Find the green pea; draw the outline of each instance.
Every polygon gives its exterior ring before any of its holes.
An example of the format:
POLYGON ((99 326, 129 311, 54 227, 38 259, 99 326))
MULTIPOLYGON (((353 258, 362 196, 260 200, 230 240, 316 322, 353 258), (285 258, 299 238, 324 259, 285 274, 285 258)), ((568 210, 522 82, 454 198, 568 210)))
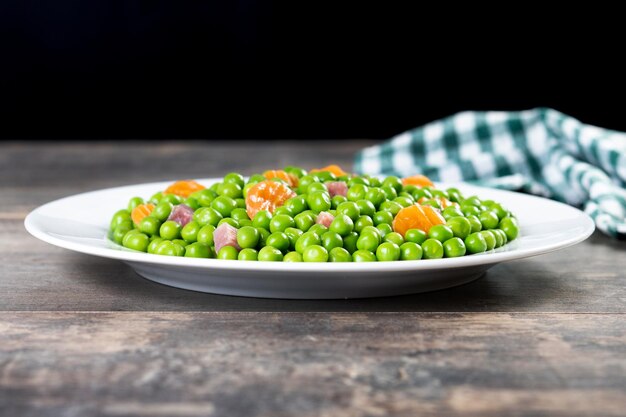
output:
POLYGON ((123 241, 125 247, 137 251, 146 252, 148 246, 150 242, 149 238, 146 234, 140 233, 132 233, 132 234, 124 238, 123 241))
POLYGON ((317 182, 315 182, 308 185, 306 193, 310 194, 316 191, 322 191, 328 194, 328 190, 325 184, 317 182))
POLYGON ((302 254, 303 262, 327 262, 329 255, 327 250, 323 247, 319 245, 312 245, 305 248, 302 254))
POLYGON ((427 238, 427 233, 420 229, 410 229, 405 232, 405 234, 404 239, 408 242, 413 242, 421 245, 427 238))
POLYGON ((463 217, 453 217, 448 219, 446 223, 449 228, 453 231, 454 236, 459 238, 464 239, 470 234, 472 230, 472 226, 470 222, 467 218, 463 217))
POLYGON ((288 166, 284 168, 284 171, 293 175, 294 175, 299 178, 304 177, 302 176, 307 175, 307 171, 300 167, 294 166, 288 166))
POLYGON ((455 237, 448 240, 443 243, 444 253, 446 258, 459 257, 464 256, 466 252, 466 248, 463 240, 458 237, 455 237))
POLYGON ((209 246, 203 243, 195 242, 185 247, 185 257, 200 258, 210 258, 211 250, 209 246))
POLYGON ((302 255, 294 251, 286 253, 283 258, 283 262, 303 262, 303 260, 302 255))
POLYGON ((360 215, 360 211, 359 207, 357 203, 352 201, 348 201, 339 205, 336 209, 337 213, 347 215, 353 222, 357 220, 360 215))
POLYGON ((373 217, 373 221, 375 225, 378 225, 384 223, 391 225, 393 221, 394 215, 389 211, 377 211, 373 217))
POLYGON ((447 199, 449 199, 449 196, 447 192, 443 190, 437 189, 432 189, 431 192, 434 198, 435 197, 439 197, 447 199))
POLYGON ((197 236, 201 228, 201 227, 197 222, 191 221, 182 228, 181 233, 181 237, 188 243, 193 243, 197 241, 197 236))
POLYGON ((391 213, 394 217, 403 207, 398 203, 394 201, 385 201, 379 206, 380 211, 387 211, 391 213))
POLYGON ((450 206, 443 210, 442 213, 443 217, 447 220, 451 218, 464 216, 463 213, 459 207, 455 206, 450 206))
POLYGON ((272 215, 269 211, 265 210, 259 210, 255 215, 253 221, 253 226, 259 228, 259 227, 267 229, 269 229, 270 225, 270 222, 273 216, 272 215))
POLYGON ((149 244, 147 248, 147 253, 154 254, 156 253, 156 249, 161 242, 163 242, 163 239, 159 237, 155 238, 149 243, 149 244))
POLYGON ((334 248, 339 247, 343 248, 343 240, 340 234, 333 231, 328 231, 321 236, 321 241, 322 245, 326 250, 330 251, 334 248))
POLYGON ((356 243, 357 243, 359 236, 360 235, 355 232, 353 232, 348 235, 344 237, 343 238, 343 246, 350 254, 354 253, 357 249, 356 243))
POLYGON ((239 252, 238 256, 238 260, 251 261, 257 261, 258 259, 258 251, 252 248, 244 248, 239 252))
POLYGON ((208 225, 216 226, 222 219, 222 215, 213 209, 209 207, 201 207, 193 213, 193 220, 201 226, 208 225))
POLYGON ((158 255, 169 256, 182 256, 184 253, 181 254, 179 247, 179 245, 167 240, 163 240, 165 241, 160 242, 156 248, 154 253, 158 255))
POLYGON ((368 190, 368 186, 361 184, 353 184, 348 190, 346 196, 349 201, 351 201, 356 202, 356 201, 365 199, 366 194, 368 190))
POLYGON ((369 226, 373 226, 373 221, 370 216, 364 215, 363 215, 358 218, 356 222, 354 222, 354 229, 357 233, 361 233, 364 227, 369 226))
POLYGON ((232 198, 224 195, 220 195, 211 202, 210 207, 214 209, 224 217, 228 217, 233 210, 237 208, 237 202, 232 198))
POLYGON ((138 226, 139 230, 143 233, 150 235, 154 235, 158 234, 161 223, 158 219, 152 216, 145 216, 140 222, 138 226))
POLYGON ((235 228, 239 228, 240 226, 239 221, 238 223, 235 219, 228 217, 222 219, 218 222, 218 226, 224 223, 226 223, 234 227, 235 228))
POLYGON ((500 220, 506 217, 508 213, 506 209, 505 209, 499 204, 497 203, 490 207, 492 211, 494 211, 500 220))
POLYGON ((507 241, 513 240, 518 237, 519 232, 519 228, 518 223, 516 219, 511 217, 504 217, 499 223, 499 228, 504 231, 507 237, 507 241))
POLYGON ((163 221, 167 220, 167 219, 171 213, 173 206, 173 204, 167 201, 161 201, 160 203, 156 205, 154 209, 150 214, 155 217, 160 221, 164 222, 163 221))
POLYGON ((414 200, 413 199, 406 196, 399 196, 393 200, 393 203, 399 204, 402 207, 407 207, 414 204, 414 200))
POLYGON ((329 259, 328 257, 329 262, 352 262, 352 257, 349 252, 345 249, 341 247, 335 247, 329 251, 329 259))
POLYGON ((290 241, 289 237, 286 233, 282 232, 275 232, 271 234, 266 238, 266 245, 271 246, 279 250, 283 253, 288 252, 290 247, 290 241))
POLYGON ((283 256, 282 252, 278 249, 274 247, 270 246, 265 246, 259 250, 258 255, 258 260, 264 262, 279 262, 283 260, 283 256))
POLYGON ((251 175, 247 182, 246 185, 253 185, 266 180, 268 179, 263 176, 264 175, 258 174, 251 175))
POLYGON ((376 256, 373 252, 366 250, 356 250, 352 255, 353 262, 375 262, 377 261, 376 256))
POLYGON ((395 176, 389 176, 384 179, 382 183, 383 187, 388 186, 394 188, 397 193, 401 192, 403 187, 403 185, 401 179, 395 176))
POLYGON ((352 187, 352 186, 357 184, 362 185, 369 186, 369 179, 363 176, 358 177, 357 175, 357 177, 353 177, 348 180, 347 183, 348 187, 352 187))
POLYGON ((298 192, 301 194, 305 194, 307 191, 308 186, 312 183, 316 182, 320 182, 319 178, 316 177, 311 175, 303 175, 299 180, 298 192))
POLYGON ((216 227, 210 224, 201 227, 196 236, 197 242, 205 244, 210 246, 214 244, 214 232, 216 227))
POLYGON ((292 198, 286 201, 284 205, 289 211, 293 217, 294 216, 308 209, 307 199, 304 195, 300 195, 292 198))
POLYGON ((326 192, 320 191, 315 191, 309 194, 308 194, 306 199, 308 205, 313 212, 318 213, 324 211, 328 211, 331 207, 330 195, 326 192))
POLYGON ((241 174, 233 172, 232 173, 228 173, 224 178, 224 183, 238 185, 239 187, 243 187, 245 182, 244 178, 241 174))
POLYGON ((162 197, 161 201, 170 203, 173 205, 177 205, 182 203, 182 198, 177 195, 173 194, 166 194, 162 197))
POLYGON ((110 224, 110 230, 114 231, 120 224, 126 221, 131 221, 131 215, 129 211, 125 209, 123 209, 118 211, 114 214, 110 224))
POLYGON ((144 203, 144 202, 143 198, 139 197, 134 197, 129 200, 128 206, 127 208, 129 212, 132 212, 133 209, 140 205, 144 203))
POLYGON ((260 237, 258 246, 256 247, 260 248, 266 245, 266 241, 269 236, 272 235, 270 231, 264 228, 257 228, 260 237))
POLYGON ((384 237, 390 233, 394 232, 393 231, 393 229, 391 225, 387 223, 381 223, 375 226, 380 232, 382 237, 384 237))
POLYGON ((289 250, 293 251, 294 249, 295 251, 295 245, 300 236, 304 233, 302 230, 295 228, 288 228, 283 232, 288 236, 289 242, 289 250))
POLYGON ((444 254, 444 250, 443 245, 440 240, 430 238, 425 240, 421 246, 423 251, 423 258, 428 259, 438 259, 443 258, 444 254))
POLYGON ((482 224, 478 218, 477 216, 471 215, 466 217, 469 222, 470 222, 471 228, 471 233, 473 233, 478 232, 482 230, 482 224))
POLYGON ((428 199, 432 198, 432 194, 428 188, 418 188, 412 192, 412 196, 414 197, 415 201, 418 201, 422 199, 428 199))
POLYGON ((367 226, 365 226, 361 232, 360 236, 371 235, 375 236, 379 244, 383 239, 386 234, 377 227, 367 226))
POLYGON ((337 209, 338 206, 343 203, 348 201, 346 197, 341 195, 336 195, 331 198, 331 208, 333 209, 337 209))
POLYGON ((316 177, 321 181, 332 181, 336 180, 336 176, 331 172, 327 171, 320 171, 316 172, 309 174, 316 177))
POLYGON ((420 260, 422 257, 423 251, 420 245, 416 243, 412 242, 404 242, 400 247, 400 260, 420 260))
POLYGON ((172 240, 180 237, 181 227, 179 223, 172 221, 165 221, 160 227, 159 234, 161 238, 168 240, 172 240))
POLYGON ((371 217, 376 213, 376 209, 373 203, 367 200, 358 200, 356 203, 361 215, 366 215, 371 217))
POLYGON ((162 192, 158 192, 154 194, 153 194, 149 200, 149 202, 155 205, 159 203, 163 197, 163 196, 162 192))
POLYGON ((134 234, 142 233, 137 229, 133 228, 129 229, 131 230, 126 231, 122 239, 121 245, 125 247, 126 247, 126 241, 134 234))
POLYGON ((203 207, 209 207, 211 203, 218 195, 215 191, 209 189, 205 189, 200 191, 199 191, 195 198, 198 202, 199 205, 203 207))
POLYGON ((365 199, 369 201, 373 204, 376 209, 386 200, 387 196, 385 192, 381 188, 375 187, 373 188, 369 188, 365 195, 365 199))
POLYGON ((320 235, 311 231, 306 232, 304 234, 297 239, 295 246, 295 251, 302 254, 305 248, 312 245, 320 245, 321 243, 320 235))
POLYGON ((380 241, 375 235, 371 234, 362 235, 358 238, 356 246, 360 250, 366 250, 371 252, 375 252, 377 247, 379 246, 380 241))
POLYGON ((231 246, 224 246, 218 251, 217 255, 217 259, 226 260, 237 260, 238 258, 238 251, 235 247, 231 246))
POLYGON ((236 220, 238 221, 243 220, 250 220, 248 215, 246 209, 242 208, 235 208, 231 213, 231 217, 236 220))
POLYGON ((353 231, 354 227, 354 223, 350 217, 344 214, 340 214, 335 217, 330 225, 329 230, 338 233, 341 237, 346 236, 353 231))
POLYGON ((471 205, 477 207, 481 206, 482 203, 480 199, 476 196, 471 196, 464 200, 463 205, 471 205))
POLYGON ((495 212, 491 211, 483 211, 478 216, 481 223, 483 229, 493 229, 497 227, 498 227, 499 220, 497 215, 495 212))
POLYGON ((380 244, 376 250, 376 257, 378 261, 396 261, 400 259, 401 252, 400 248, 396 243, 390 242, 384 242, 380 244))
POLYGON ((494 233, 490 230, 484 230, 480 232, 479 232, 483 237, 485 240, 487 247, 487 251, 494 249, 496 245, 496 238, 494 233))
MULTIPOLYGON (((406 189, 402 189, 404 190, 398 194, 398 198, 402 197, 409 200, 403 200, 406 201, 410 201, 412 205, 413 204, 415 203, 415 200, 411 192, 407 192, 406 189)), ((417 189, 417 187, 412 186, 410 187, 415 187, 411 190, 417 189)))
POLYGON ((481 253, 487 251, 487 244, 481 232, 476 232, 469 235, 464 241, 467 251, 472 254, 481 253))
POLYGON ((200 206, 196 199, 191 197, 186 198, 183 203, 184 204, 188 206, 194 210, 198 209, 200 206))
POLYGON ((328 228, 321 224, 315 224, 310 228, 309 228, 308 232, 312 232, 318 235, 319 236, 323 235, 324 233, 328 231, 328 228))
POLYGON ((297 228, 305 232, 309 230, 315 223, 316 217, 312 213, 306 212, 302 212, 304 213, 297 214, 294 218, 295 223, 297 228))
POLYGON ((281 207, 277 207, 274 211, 273 216, 282 215, 287 215, 291 217, 293 217, 292 213, 291 212, 288 208, 284 206, 279 206, 281 207))
POLYGON ((463 213, 466 217, 469 216, 479 216, 481 212, 479 208, 475 206, 471 205, 465 205, 465 201, 463 205, 461 205, 461 209, 463 213))
POLYGON ((277 232, 283 232, 286 228, 291 227, 295 227, 295 223, 294 219, 290 216, 285 214, 274 215, 270 221, 270 225, 269 229, 272 233, 277 232))
POLYGON ((237 230, 237 237, 236 235, 238 245, 242 248, 255 248, 258 244, 260 237, 258 230, 254 227, 250 226, 244 226, 237 230))
POLYGON ((503 230, 499 229, 493 229, 492 231, 496 236, 497 242, 495 246, 500 247, 506 244, 508 240, 508 238, 506 234, 503 230))
POLYGON ((380 180, 376 177, 370 177, 369 180, 369 186, 372 187, 376 187, 380 188, 382 185, 382 181, 380 180))
POLYGON ((404 243, 404 239, 400 233, 394 232, 390 232, 383 237, 384 241, 394 243, 399 246, 403 244, 404 243))

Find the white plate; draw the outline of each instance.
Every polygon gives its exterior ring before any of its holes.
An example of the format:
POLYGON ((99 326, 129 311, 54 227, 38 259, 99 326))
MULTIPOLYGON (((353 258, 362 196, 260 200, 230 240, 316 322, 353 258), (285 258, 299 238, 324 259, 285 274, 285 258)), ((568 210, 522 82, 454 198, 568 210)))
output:
MULTIPOLYGON (((534 196, 455 183, 465 196, 473 195, 500 202, 517 215, 521 228, 520 237, 507 245, 487 253, 447 259, 411 261, 364 263, 282 263, 189 258, 160 256, 121 249, 105 238, 112 214, 125 206, 132 196, 148 197, 169 185, 172 181, 120 187, 79 194, 48 203, 32 211, 25 220, 25 227, 34 236, 48 243, 77 252, 124 261, 143 277, 163 284, 186 289, 219 294, 274 298, 309 299, 330 299, 387 296, 422 292, 446 288, 469 282, 479 277, 489 268, 498 263, 546 253, 581 242, 594 231, 593 221, 584 213, 567 205, 534 196)), ((198 180, 205 185, 211 184, 215 179, 198 180)))

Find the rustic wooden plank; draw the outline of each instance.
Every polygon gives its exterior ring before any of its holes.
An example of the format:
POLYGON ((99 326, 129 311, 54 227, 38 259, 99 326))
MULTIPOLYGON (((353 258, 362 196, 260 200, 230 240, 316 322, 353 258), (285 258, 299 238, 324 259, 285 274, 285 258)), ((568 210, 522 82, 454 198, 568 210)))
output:
POLYGON ((290 313, 17 313, 0 313, 0 402, 5 416, 149 416, 172 415, 199 416, 437 416, 622 416, 626 407, 626 343, 624 314, 460 314, 424 313, 350 314, 290 313))

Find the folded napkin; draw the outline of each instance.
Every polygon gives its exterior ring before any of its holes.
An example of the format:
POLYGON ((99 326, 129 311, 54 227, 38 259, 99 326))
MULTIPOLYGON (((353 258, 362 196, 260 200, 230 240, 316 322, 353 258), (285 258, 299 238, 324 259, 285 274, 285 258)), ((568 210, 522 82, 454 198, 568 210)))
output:
POLYGON ((572 117, 549 108, 538 108, 517 112, 463 112, 401 134, 379 145, 366 148, 356 155, 355 171, 363 174, 408 176, 420 173, 433 179, 447 182, 466 181, 494 187, 522 191, 547 197, 580 207, 593 218, 599 230, 611 236, 621 239, 626 239, 626 133, 601 128, 584 124, 572 117))

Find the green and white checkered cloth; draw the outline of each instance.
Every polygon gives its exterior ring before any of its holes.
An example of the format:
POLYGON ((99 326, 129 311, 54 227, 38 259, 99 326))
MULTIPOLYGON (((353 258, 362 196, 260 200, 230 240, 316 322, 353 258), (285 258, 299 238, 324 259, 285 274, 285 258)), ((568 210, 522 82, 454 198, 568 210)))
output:
POLYGON ((547 197, 580 207, 593 218, 599 230, 611 236, 621 239, 626 239, 626 133, 601 128, 585 124, 553 109, 538 108, 519 112, 463 112, 401 134, 379 145, 366 148, 356 155, 354 171, 374 175, 395 175, 403 177, 421 173, 435 180, 449 182, 466 181, 494 187, 522 191, 547 197))

